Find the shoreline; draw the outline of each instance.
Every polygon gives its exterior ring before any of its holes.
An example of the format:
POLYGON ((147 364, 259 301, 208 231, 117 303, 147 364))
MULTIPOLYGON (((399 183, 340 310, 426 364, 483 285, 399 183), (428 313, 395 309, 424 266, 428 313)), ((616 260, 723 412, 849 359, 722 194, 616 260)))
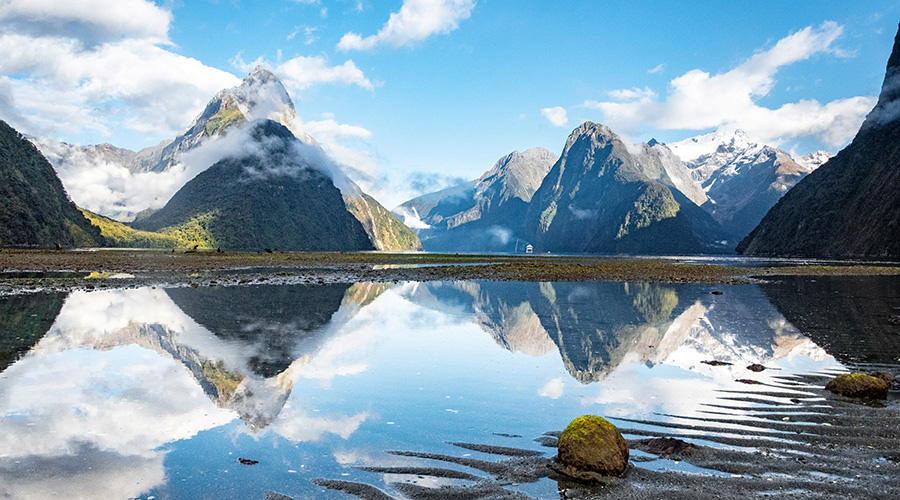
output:
POLYGON ((709 257, 626 257, 511 255, 353 252, 238 253, 234 252, 173 252, 146 250, 57 251, 0 249, 0 295, 49 291, 89 290, 141 286, 228 286, 254 284, 302 284, 358 282, 439 281, 447 280, 629 282, 725 284, 747 284, 781 276, 900 276, 900 265, 832 261, 790 265, 792 261, 778 260, 779 265, 739 266, 691 262, 709 257))

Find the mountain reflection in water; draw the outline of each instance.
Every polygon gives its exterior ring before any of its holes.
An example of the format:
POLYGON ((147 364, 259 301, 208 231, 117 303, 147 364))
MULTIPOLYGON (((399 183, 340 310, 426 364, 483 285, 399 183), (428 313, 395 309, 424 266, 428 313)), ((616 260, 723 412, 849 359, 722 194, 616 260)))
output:
POLYGON ((493 282, 429 282, 414 288, 409 295, 413 302, 448 311, 458 310, 474 316, 474 320, 501 346, 514 352, 542 355, 554 348, 558 349, 564 365, 573 378, 585 384, 604 379, 630 355, 629 363, 666 364, 695 368, 701 361, 714 359, 739 365, 768 363, 798 350, 820 359, 826 355, 786 322, 755 285, 729 286, 727 294, 713 294, 714 288, 704 285, 665 285, 641 283, 523 283, 493 282))
POLYGON ((351 465, 397 465, 399 458, 382 454, 385 449, 427 449, 447 441, 479 441, 513 434, 527 436, 515 445, 540 447, 529 440, 585 412, 634 418, 652 413, 688 414, 739 378, 754 377, 745 367, 752 363, 802 371, 840 368, 830 355, 851 360, 865 334, 884 347, 877 359, 896 359, 898 326, 890 321, 898 312, 897 280, 834 279, 823 286, 786 280, 766 285, 719 286, 603 283, 427 282, 395 285, 375 283, 163 289, 144 288, 0 298, 0 344, 6 365, 0 375, 0 498, 97 498, 174 497, 262 498, 263 491, 281 486, 291 495, 342 498, 299 478, 362 474, 351 465), (261 461, 252 474, 234 465, 238 453, 261 461), (847 342, 846 327, 854 321, 862 324, 847 342), (715 359, 734 365, 711 367, 700 362, 715 359), (828 315, 816 307, 849 312, 828 315))

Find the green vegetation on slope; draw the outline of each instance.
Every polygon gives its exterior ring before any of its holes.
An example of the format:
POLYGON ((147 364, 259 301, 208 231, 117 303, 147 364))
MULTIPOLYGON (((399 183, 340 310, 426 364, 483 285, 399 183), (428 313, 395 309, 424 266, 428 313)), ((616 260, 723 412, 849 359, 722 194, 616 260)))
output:
POLYGON ((201 248, 218 248, 220 245, 219 241, 213 234, 212 228, 219 214, 219 210, 215 209, 208 212, 197 214, 180 224, 162 229, 160 233, 175 240, 186 247, 192 247, 197 246, 201 248))
POLYGON ((226 371, 223 361, 219 360, 214 363, 206 359, 202 364, 203 374, 216 388, 220 398, 226 401, 231 399, 244 377, 237 373, 226 371))
POLYGON ((222 109, 209 119, 205 126, 205 135, 212 136, 221 131, 233 125, 239 125, 245 122, 246 119, 237 106, 229 105, 225 105, 222 109))
POLYGON ((30 141, 4 122, 0 120, 0 246, 56 247, 87 246, 98 246, 104 244, 99 229, 93 227, 68 197, 61 182, 50 164, 30 141))
POLYGON ((401 251, 422 250, 422 246, 417 235, 377 201, 367 194, 363 193, 357 198, 346 196, 344 198, 347 209, 362 225, 378 250, 387 251, 401 251))
POLYGON ((616 239, 620 239, 628 234, 647 227, 656 222, 677 216, 680 207, 667 187, 657 183, 649 183, 642 191, 634 203, 633 209, 626 213, 624 222, 619 228, 616 239))
POLYGON ((39 341, 50 328, 60 311, 66 297, 64 293, 35 293, 0 297, 0 372, 19 359, 39 341))
POLYGON ((188 246, 188 242, 180 241, 174 237, 158 233, 136 230, 122 223, 89 211, 84 209, 80 209, 86 218, 95 226, 99 228, 108 245, 115 247, 130 248, 171 248, 188 246))

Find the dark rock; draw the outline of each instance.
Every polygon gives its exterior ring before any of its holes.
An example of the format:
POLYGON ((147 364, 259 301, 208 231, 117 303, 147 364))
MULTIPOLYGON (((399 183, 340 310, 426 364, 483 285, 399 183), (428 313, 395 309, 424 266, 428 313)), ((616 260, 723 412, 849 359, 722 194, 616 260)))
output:
POLYGON ((259 461, 246 458, 238 458, 238 462, 242 464, 243 465, 254 465, 259 463, 259 461))
POLYGON ((849 397, 873 399, 882 399, 886 398, 890 384, 883 379, 862 373, 852 373, 848 374, 841 374, 827 384, 825 388, 833 393, 849 397))
POLYGON ((743 384, 756 385, 761 384, 761 382, 755 380, 749 379, 737 379, 736 382, 743 383, 743 384))
POLYGON ((270 491, 265 492, 264 500, 294 500, 293 498, 276 492, 270 491))
POLYGON ((752 364, 748 366, 747 365, 747 369, 753 372, 761 372, 765 370, 766 369, 764 365, 758 364, 752 364))
POLYGON ((674 438, 661 437, 657 438, 644 439, 633 442, 633 448, 658 455, 661 457, 687 457, 692 455, 694 451, 700 449, 699 446, 674 438))
POLYGON ((592 415, 583 415, 573 420, 560 435, 558 447, 558 461, 559 471, 569 476, 583 480, 602 481, 604 476, 620 476, 624 474, 628 466, 629 453, 627 443, 615 426, 603 418, 592 415))
POLYGON ((712 366, 730 366, 733 364, 732 363, 715 360, 711 360, 709 361, 701 361, 701 363, 706 364, 712 366))

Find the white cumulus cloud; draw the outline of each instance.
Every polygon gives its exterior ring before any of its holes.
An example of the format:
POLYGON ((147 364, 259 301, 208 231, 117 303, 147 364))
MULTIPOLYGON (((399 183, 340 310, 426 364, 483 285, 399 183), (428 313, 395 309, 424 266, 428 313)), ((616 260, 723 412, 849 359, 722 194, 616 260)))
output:
POLYGON ((332 84, 355 85, 371 91, 376 87, 355 64, 352 60, 347 60, 342 65, 330 66, 324 57, 316 56, 300 56, 281 62, 273 64, 261 58, 248 62, 243 61, 240 53, 230 60, 233 65, 245 73, 260 65, 269 66, 287 88, 292 90, 301 91, 313 86, 321 84, 332 84))
POLYGON ((6 0, 0 3, 0 20, 8 26, 28 32, 33 36, 43 36, 67 32, 80 39, 93 41, 108 40, 121 36, 145 38, 160 42, 168 42, 168 29, 172 16, 170 12, 144 0, 69 0, 62 2, 55 0, 6 0))
POLYGON ((341 50, 369 50, 380 45, 388 45, 394 47, 410 46, 435 34, 446 34, 458 28, 460 21, 469 18, 475 5, 475 0, 404 0, 403 4, 398 12, 392 13, 384 26, 376 34, 365 37, 353 32, 346 33, 339 42, 337 47, 341 50))
POLYGON ((699 69, 692 70, 672 80, 664 99, 648 88, 610 91, 608 101, 589 100, 584 103, 585 107, 602 111, 607 125, 626 134, 638 134, 642 127, 675 130, 679 129, 700 130, 715 128, 741 129, 767 143, 777 144, 789 138, 811 137, 830 146, 839 147, 853 137, 865 116, 875 103, 875 98, 863 96, 837 100, 823 104, 813 99, 786 104, 774 109, 759 105, 757 101, 770 94, 776 83, 775 77, 780 68, 819 54, 844 55, 833 43, 842 35, 843 28, 835 22, 826 22, 818 27, 809 26, 780 40, 771 48, 759 52, 729 71, 714 75, 699 69))
POLYGON ((39 135, 79 134, 90 130, 107 136, 121 127, 140 133, 174 134, 188 123, 211 95, 221 88, 235 85, 239 80, 229 73, 206 66, 198 60, 182 56, 169 50, 168 31, 172 18, 171 12, 147 0, 76 0, 65 2, 46 0, 11 0, 0 3, 0 70, 2 101, 17 112, 11 124, 24 132, 39 135))
POLYGON ((567 110, 559 106, 549 108, 545 108, 541 109, 541 114, 553 125, 559 127, 564 127, 568 123, 567 110))

